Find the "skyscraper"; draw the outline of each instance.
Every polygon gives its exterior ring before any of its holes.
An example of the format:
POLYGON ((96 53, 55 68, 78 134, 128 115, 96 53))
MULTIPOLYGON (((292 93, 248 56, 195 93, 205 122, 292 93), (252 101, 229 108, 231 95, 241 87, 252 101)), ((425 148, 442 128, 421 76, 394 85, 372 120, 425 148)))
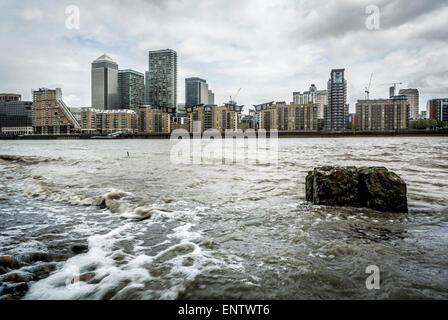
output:
POLYGON ((209 104, 208 100, 209 94, 208 85, 205 79, 195 77, 190 78, 185 78, 185 107, 187 108, 201 104, 205 105, 209 104))
POLYGON ((175 109, 177 106, 177 54, 174 50, 166 49, 165 50, 149 51, 149 60, 148 77, 147 81, 149 98, 148 103, 154 107, 170 107, 175 109))
POLYGON ((212 90, 208 90, 208 104, 210 105, 214 105, 215 103, 215 95, 212 90))
POLYGON ((91 79, 91 91, 92 107, 97 109, 104 110, 116 109, 119 108, 118 79, 118 64, 105 54, 92 62, 91 79))
POLYGON ((410 106, 410 118, 416 121, 419 117, 419 93, 418 89, 402 89, 399 91, 399 95, 405 95, 408 99, 410 106))
POLYGON ((145 105, 149 105, 150 104, 149 101, 149 71, 146 71, 145 74, 145 88, 144 99, 144 103, 145 105))
POLYGON ((126 69, 128 70, 119 70, 118 77, 118 85, 120 101, 120 109, 130 109, 137 112, 144 103, 144 76, 142 73, 132 70, 126 69))
POLYGON ((330 78, 328 81, 328 104, 324 111, 324 129, 329 130, 343 130, 347 127, 348 109, 348 104, 346 103, 347 97, 347 82, 344 74, 346 69, 333 69, 331 72, 330 78))

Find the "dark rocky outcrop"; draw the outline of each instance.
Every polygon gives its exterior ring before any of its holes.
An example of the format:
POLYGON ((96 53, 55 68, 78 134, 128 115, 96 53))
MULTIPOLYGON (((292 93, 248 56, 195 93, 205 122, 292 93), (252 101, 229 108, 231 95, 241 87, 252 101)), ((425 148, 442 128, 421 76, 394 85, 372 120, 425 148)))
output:
POLYGON ((306 180, 306 200, 319 205, 339 206, 362 207, 367 207, 378 211, 408 213, 407 200, 407 191, 406 184, 399 176, 383 167, 336 167, 329 166, 316 168, 308 173, 306 180))

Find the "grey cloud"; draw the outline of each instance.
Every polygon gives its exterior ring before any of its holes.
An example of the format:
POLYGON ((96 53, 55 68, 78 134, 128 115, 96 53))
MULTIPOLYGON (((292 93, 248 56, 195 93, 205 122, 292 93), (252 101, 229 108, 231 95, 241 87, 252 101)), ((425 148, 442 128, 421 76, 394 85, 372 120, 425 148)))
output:
MULTIPOLYGON (((325 87, 331 67, 346 67, 350 88, 349 97, 352 108, 356 99, 363 97, 363 88, 371 72, 375 72, 374 83, 385 83, 399 80, 423 88, 421 105, 429 95, 447 95, 448 48, 446 36, 448 5, 443 1, 397 1, 353 0, 321 1, 302 0, 192 1, 168 0, 101 1, 73 0, 36 2, 31 0, 18 2, 0 2, 0 29, 2 41, 8 44, 8 49, 0 52, 0 91, 20 92, 29 97, 30 88, 55 84, 63 84, 63 93, 76 106, 88 106, 90 102, 90 62, 103 53, 108 53, 124 68, 133 68, 144 73, 147 67, 147 50, 171 47, 178 51, 179 62, 178 96, 182 102, 184 77, 199 76, 206 78, 216 94, 216 102, 225 102, 239 87, 243 87, 239 102, 250 105, 269 100, 291 100, 293 91, 304 91, 314 82, 319 88, 325 87), (381 30, 376 33, 365 29, 365 6, 376 3, 381 9, 381 30), (81 11, 81 30, 67 30, 64 26, 65 6, 71 4, 78 5, 81 11), (29 20, 23 18, 23 12, 29 12, 31 19, 33 10, 40 10, 44 16, 29 20)), ((385 96, 388 88, 376 87, 375 94, 385 96)))

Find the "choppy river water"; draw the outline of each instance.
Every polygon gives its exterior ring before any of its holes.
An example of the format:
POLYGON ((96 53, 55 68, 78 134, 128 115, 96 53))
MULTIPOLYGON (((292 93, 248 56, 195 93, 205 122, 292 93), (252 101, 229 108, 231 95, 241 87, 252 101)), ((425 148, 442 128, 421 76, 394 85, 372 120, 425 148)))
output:
POLYGON ((13 291, 17 298, 33 299, 349 299, 448 298, 448 139, 435 137, 390 137, 386 138, 339 138, 279 139, 279 163, 273 166, 250 164, 228 165, 178 165, 170 162, 170 140, 144 140, 0 141, 0 155, 13 155, 17 157, 0 157, 0 255, 13 255, 20 263, 16 276, 0 275, 0 295, 13 291), (305 201, 305 177, 308 170, 321 165, 384 166, 400 175, 408 185, 409 214, 387 214, 365 209, 314 206, 305 201), (368 290, 365 285, 368 265, 376 265, 380 270, 381 286, 379 290, 368 290), (71 248, 76 245, 89 246, 87 251, 76 255, 71 248))

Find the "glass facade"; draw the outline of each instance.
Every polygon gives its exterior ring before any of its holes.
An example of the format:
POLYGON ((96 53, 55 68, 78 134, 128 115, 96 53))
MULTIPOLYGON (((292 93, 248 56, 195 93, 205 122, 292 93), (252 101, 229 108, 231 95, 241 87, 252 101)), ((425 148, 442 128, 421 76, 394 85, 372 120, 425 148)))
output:
POLYGON ((144 76, 143 74, 133 70, 120 70, 118 74, 118 89, 120 100, 120 109, 128 109, 133 110, 137 112, 140 107, 144 104, 144 76))
POLYGON ((177 54, 174 50, 166 49, 167 50, 149 51, 149 64, 147 81, 148 91, 148 100, 149 104, 155 107, 170 107, 175 109, 177 106, 177 54))

